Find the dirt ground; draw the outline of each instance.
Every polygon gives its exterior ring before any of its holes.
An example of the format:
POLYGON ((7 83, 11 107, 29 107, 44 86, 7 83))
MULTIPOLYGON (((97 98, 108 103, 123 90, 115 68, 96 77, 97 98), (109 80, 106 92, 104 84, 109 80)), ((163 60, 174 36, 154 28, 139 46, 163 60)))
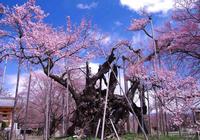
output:
MULTIPOLYGON (((42 138, 44 137, 40 136, 27 136, 27 140, 44 140, 42 138)), ((24 140, 22 139, 18 138, 20 139, 16 139, 19 140, 24 140)))

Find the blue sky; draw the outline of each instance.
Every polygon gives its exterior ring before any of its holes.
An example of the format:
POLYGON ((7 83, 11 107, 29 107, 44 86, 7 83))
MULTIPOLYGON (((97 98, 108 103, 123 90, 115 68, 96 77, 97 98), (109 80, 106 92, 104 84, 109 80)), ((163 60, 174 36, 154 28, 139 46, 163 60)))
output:
MULTIPOLYGON (((97 25, 98 28, 105 32, 112 32, 131 36, 131 33, 127 32, 127 30, 126 30, 130 23, 132 18, 137 18, 140 16, 136 13, 140 10, 131 6, 132 2, 134 5, 134 1, 138 3, 144 3, 143 5, 141 4, 137 6, 146 6, 145 3, 150 0, 37 0, 37 4, 41 6, 43 10, 47 13, 49 13, 49 16, 44 20, 48 23, 53 25, 54 26, 62 26, 66 25, 66 17, 70 15, 72 22, 77 23, 83 18, 84 18, 88 19, 92 21, 93 25, 97 25), (138 2, 140 1, 145 1, 143 2, 138 2)), ((156 6, 154 6, 156 10, 152 12, 156 19, 159 18, 159 19, 154 21, 157 23, 157 21, 161 21, 166 18, 167 13, 161 14, 165 12, 166 8, 160 8, 161 10, 157 9, 156 6)), ((27 1, 25 0, 1 0, 1 2, 5 5, 12 6, 18 4, 18 5, 22 4, 27 1)), ((164 3, 164 1, 172 1, 170 0, 154 0, 158 2, 155 4, 155 2, 151 2, 149 3, 150 5, 154 4, 154 5, 159 5, 159 3, 164 3)), ((167 5, 163 7, 169 7, 167 5)))
MULTIPOLYGON (((109 36, 108 41, 110 41, 121 38, 131 39, 135 39, 135 40, 143 38, 143 34, 137 33, 133 34, 132 32, 127 31, 127 29, 130 24, 132 19, 142 17, 138 13, 140 9, 145 7, 148 12, 150 12, 153 16, 155 26, 159 26, 167 19, 172 8, 172 4, 173 0, 152 0, 154 1, 146 0, 37 0, 37 5, 40 5, 43 10, 50 15, 44 21, 56 27, 61 26, 66 26, 66 16, 70 16, 73 23, 79 23, 82 18, 85 18, 92 21, 92 24, 96 26, 101 32, 109 36)), ((16 80, 14 78, 17 71, 17 67, 15 62, 9 62, 6 74, 12 78, 7 78, 9 80, 16 80)), ((0 2, 10 7, 17 4, 20 5, 26 2, 26 0, 1 0, 0 2)))

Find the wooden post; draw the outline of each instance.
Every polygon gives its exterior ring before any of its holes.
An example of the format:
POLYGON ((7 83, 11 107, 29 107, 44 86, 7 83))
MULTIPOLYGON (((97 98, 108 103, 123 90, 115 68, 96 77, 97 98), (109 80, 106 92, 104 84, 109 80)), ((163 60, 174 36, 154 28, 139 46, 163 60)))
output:
MULTIPOLYGON (((128 91, 128 84, 126 79, 126 75, 124 74, 126 74, 125 65, 125 59, 123 56, 123 71, 124 81, 124 85, 125 95, 128 91)), ((127 123, 127 131, 130 132, 130 127, 129 114, 128 115, 128 119, 126 123, 127 123)), ((120 90, 121 92, 121 87, 120 90)))
POLYGON ((49 99, 48 90, 46 93, 46 106, 45 119, 45 140, 48 140, 48 134, 49 130, 48 132, 49 128, 49 99))
POLYGON ((64 137, 66 133, 67 128, 68 130, 69 120, 69 82, 68 84, 69 80, 68 75, 67 73, 67 85, 66 94, 65 94, 64 95, 63 100, 64 104, 63 108, 64 106, 63 111, 63 119, 62 122, 63 120, 62 124, 62 128, 63 126, 62 131, 64 137), (64 96, 66 95, 66 97, 64 96))
MULTIPOLYGON (((104 109, 102 123, 102 127, 101 136, 101 140, 104 140, 104 133, 105 125, 105 121, 106 117, 105 119, 106 115, 107 106, 108 98, 109 91, 110 79, 110 73, 109 71, 108 78, 108 83, 106 93, 105 101, 104 105, 104 109)), ((111 67, 111 69, 112 69, 112 68, 111 67)))
POLYGON ((21 64, 22 62, 20 58, 18 64, 17 80, 15 94, 14 100, 15 98, 14 102, 14 106, 12 112, 12 118, 11 125, 10 136, 10 140, 12 140, 13 135, 14 123, 15 115, 15 111, 17 103, 18 92, 19 88, 20 75, 21 69, 21 64))
POLYGON ((65 93, 63 93, 62 96, 62 117, 63 115, 62 122, 62 136, 66 135, 65 134, 65 93))
MULTIPOLYGON (((69 125, 69 76, 67 79, 67 88, 66 101, 66 129, 68 129, 69 125)), ((67 74, 67 76, 68 76, 68 75, 67 74)))
MULTIPOLYGON (((64 109, 65 107, 65 109, 63 113, 64 117, 63 115, 63 135, 66 134, 67 134, 67 130, 69 126, 69 73, 70 75, 69 71, 70 72, 67 67, 67 63, 66 59, 64 59, 65 67, 65 68, 67 72, 67 76, 66 81, 67 79, 66 85, 67 83, 66 87, 67 85, 66 89, 67 87, 66 91, 65 104, 64 109)), ((68 20, 70 23, 70 19, 68 16, 68 20)), ((67 31, 70 32, 70 29, 67 31)))
MULTIPOLYGON (((136 114, 137 113, 135 113, 130 101, 127 96, 125 92, 122 90, 122 92, 128 104, 128 105, 133 113, 134 118, 135 117, 138 124, 141 129, 144 136, 145 140, 148 140, 148 137, 145 131, 142 127, 136 114)), ((98 47, 101 49, 104 55, 106 58, 106 54, 104 50, 102 50, 102 48, 98 47)), ((117 83, 118 83, 120 88, 122 89, 121 83, 117 80, 117 83)), ((111 69, 114 74, 115 78, 117 79, 117 77, 115 73, 114 73, 112 69, 111 69)))
MULTIPOLYGON (((46 92, 46 105, 45 120, 45 140, 48 140, 49 138, 49 96, 50 88, 49 91, 46 92)), ((49 78, 50 72, 50 57, 48 60, 48 71, 47 75, 49 78)))
MULTIPOLYGON (((178 108, 178 104, 177 95, 175 94, 176 107, 177 110, 178 108)), ((181 136, 181 131, 180 126, 178 126, 179 136, 181 136)))
POLYGON ((149 129, 149 133, 151 136, 151 118, 150 105, 149 96, 149 92, 147 90, 147 97, 148 111, 148 117, 149 129))
MULTIPOLYGON (((152 36, 154 49, 155 57, 154 62, 154 66, 153 64, 155 73, 157 68, 156 67, 157 62, 156 64, 156 59, 158 58, 157 53, 157 49, 158 45, 157 47, 158 44, 156 42, 154 33, 154 29, 153 22, 151 17, 149 17, 150 22, 151 26, 152 36)), ((159 122, 159 118, 158 114, 159 116, 158 112, 159 114, 158 109, 158 105, 156 94, 155 96, 155 105, 156 111, 157 125, 157 134, 158 140, 160 139, 159 132, 159 126, 160 126, 159 122)), ((153 91, 155 91, 155 95, 156 93, 156 89, 153 91)), ((160 61, 159 59, 159 64, 161 64, 160 61)))
POLYGON ((161 104, 160 100, 158 100, 158 104, 159 112, 159 116, 158 114, 159 118, 160 129, 161 135, 163 132, 163 126, 162 115, 162 111, 161 104))
POLYGON ((115 133, 116 136, 118 140, 120 140, 119 136, 114 125, 112 120, 110 119, 111 124, 115 133))
MULTIPOLYGON (((118 73, 119 77, 119 81, 121 84, 121 78, 120 67, 119 69, 119 75, 118 73)), ((120 87, 120 95, 122 95, 122 89, 120 87)))
POLYGON ((49 92, 49 106, 48 111, 49 109, 48 113, 49 111, 48 115, 48 139, 50 137, 51 133, 50 134, 51 130, 50 132, 51 128, 51 111, 49 110, 53 110, 51 109, 52 105, 52 93, 53 81, 54 80, 50 79, 50 85, 49 89, 50 87, 49 92))
POLYGON ((141 115, 141 123, 143 130, 144 128, 144 122, 143 109, 143 91, 140 90, 139 95, 140 101, 141 113, 140 111, 141 115))
POLYGON ((96 140, 96 139, 98 135, 100 125, 101 121, 101 119, 99 119, 98 122, 97 129, 96 127, 95 140, 96 140))
POLYGON ((200 135, 198 130, 196 133, 196 139, 199 140, 200 140, 200 135))
POLYGON ((167 137, 168 135, 168 123, 167 114, 165 110, 164 114, 165 122, 165 126, 167 137))
POLYGON ((157 97, 155 95, 155 104, 156 114, 156 118, 157 122, 156 120, 157 130, 157 138, 159 139, 160 138, 159 133, 159 129, 160 123, 159 125, 159 120, 158 107, 157 97))
POLYGON ((26 134, 28 119, 28 114, 29 100, 30 93, 31 81, 32 76, 31 73, 31 67, 30 69, 29 81, 28 86, 27 96, 26 105, 26 110, 25 117, 24 130, 24 135, 23 139, 26 140, 26 134))
MULTIPOLYGON (((165 122, 164 112, 162 106, 162 102, 160 108, 161 106, 160 110, 161 108, 161 114, 162 126, 162 130, 164 134, 165 135, 166 135, 165 122)), ((161 101, 164 102, 164 100, 161 101)))

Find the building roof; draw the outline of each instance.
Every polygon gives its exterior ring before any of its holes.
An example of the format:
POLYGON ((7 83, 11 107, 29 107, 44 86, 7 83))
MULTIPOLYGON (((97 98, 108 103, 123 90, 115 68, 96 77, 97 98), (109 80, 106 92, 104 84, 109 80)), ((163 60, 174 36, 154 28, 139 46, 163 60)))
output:
POLYGON ((0 97, 0 107, 14 107, 14 100, 15 102, 14 98, 8 97, 7 98, 3 97, 4 98, 0 97))

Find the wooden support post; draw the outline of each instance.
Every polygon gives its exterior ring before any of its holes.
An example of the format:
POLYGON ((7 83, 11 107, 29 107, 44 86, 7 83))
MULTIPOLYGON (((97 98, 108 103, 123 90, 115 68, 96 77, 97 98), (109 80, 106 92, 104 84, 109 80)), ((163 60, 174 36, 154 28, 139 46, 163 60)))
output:
MULTIPOLYGON (((126 73, 125 64, 125 60, 123 57, 123 70, 124 82, 124 86, 125 94, 127 94, 128 90, 128 84, 126 78, 126 73)), ((129 114, 128 115, 128 119, 126 123, 127 123, 127 131, 130 132, 130 127, 129 114)), ((121 88, 120 89, 121 91, 121 88)))
POLYGON ((150 103, 149 99, 150 101, 149 96, 149 92, 147 90, 147 97, 148 111, 148 117, 149 129, 149 133, 151 136, 151 117, 150 107, 150 103))
POLYGON ((97 129, 96 127, 95 140, 96 140, 96 139, 98 135, 100 125, 101 121, 101 119, 99 119, 98 122, 97 129))
POLYGON ((66 107, 65 102, 65 93, 63 93, 62 100, 62 114, 63 118, 62 119, 62 136, 66 135, 65 134, 65 105, 66 107))
MULTIPOLYGON (((125 92, 122 90, 122 92, 128 104, 128 105, 130 108, 134 116, 135 117, 138 124, 141 129, 144 136, 145 140, 148 140, 148 137, 145 131, 142 127, 136 114, 137 113, 135 113, 130 101, 127 96, 125 92)), ((121 83, 117 80, 117 83, 118 83, 120 88, 122 89, 121 83)), ((104 50, 101 49, 103 48, 100 48, 102 51, 105 57, 106 57, 106 54, 104 50)), ((114 74, 115 78, 117 79, 117 77, 113 70, 111 69, 114 74)))
POLYGON ((112 120, 110 119, 111 124, 115 133, 116 136, 118 140, 120 140, 119 136, 114 125, 112 120))
POLYGON ((140 90, 139 95, 140 102, 141 112, 141 123, 143 130, 144 128, 144 121, 143 108, 143 91, 140 90))
POLYGON ((67 130, 69 126, 69 78, 67 74, 67 88, 66 101, 66 128, 65 126, 66 130, 67 130))
MULTIPOLYGON (((160 129, 159 125, 160 127, 159 123, 159 119, 158 108, 157 97, 155 95, 155 106, 156 114, 156 118, 157 122, 156 120, 157 130, 157 136, 158 140, 160 139, 159 132, 159 127, 160 129)), ((155 90, 155 92, 156 92, 156 91, 155 90)))
POLYGON ((28 87, 27 95, 26 106, 26 110, 25 117, 24 130, 24 135, 23 139, 26 140, 26 132, 27 128, 28 124, 27 126, 28 122, 28 114, 29 100, 30 93, 31 81, 32 76, 31 73, 31 67, 30 70, 29 80, 28 87))
MULTIPOLYGON (((48 140, 49 138, 49 97, 51 90, 50 92, 51 89, 48 90, 50 91, 46 92, 46 105, 45 120, 45 140, 48 140)), ((48 71, 47 75, 49 78, 50 72, 50 59, 49 57, 48 64, 48 71)))
POLYGON ((102 129, 101 136, 101 140, 104 140, 104 133, 105 125, 105 121, 106 117, 105 119, 106 115, 107 106, 108 98, 109 91, 110 77, 110 73, 109 71, 108 78, 108 83, 107 87, 105 100, 104 107, 103 119, 101 120, 103 121, 102 124, 102 129))
POLYGON ((12 119, 11 124, 10 137, 9 136, 10 140, 12 140, 13 135, 14 123, 15 115, 15 111, 17 103, 18 92, 19 88, 20 75, 21 69, 21 62, 22 64, 21 58, 18 63, 18 67, 17 78, 16 88, 15 93, 14 107, 12 111, 12 119))

